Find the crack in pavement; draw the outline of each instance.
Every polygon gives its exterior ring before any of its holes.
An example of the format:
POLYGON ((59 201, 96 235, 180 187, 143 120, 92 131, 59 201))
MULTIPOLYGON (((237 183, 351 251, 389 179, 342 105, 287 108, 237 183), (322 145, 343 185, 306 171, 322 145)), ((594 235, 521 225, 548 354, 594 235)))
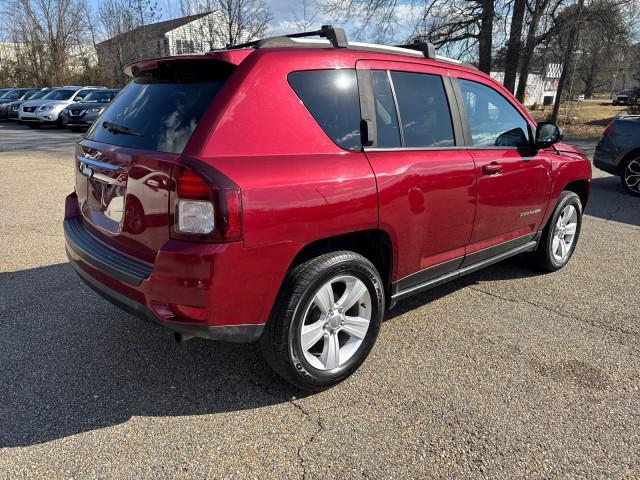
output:
MULTIPOLYGON (((316 413, 316 418, 313 418, 313 413, 306 410, 303 406, 296 402, 297 398, 295 397, 289 397, 286 401, 298 411, 302 413, 305 418, 316 424, 318 428, 297 448, 297 456, 302 472, 301 479, 306 480, 307 476, 307 470, 306 461, 303 454, 303 450, 315 440, 320 433, 326 429, 326 428, 319 413, 316 413)), ((268 394, 274 396, 280 396, 271 390, 268 385, 259 382, 253 379, 248 379, 250 383, 264 390, 268 394)))
POLYGON ((306 461, 303 454, 303 450, 313 442, 322 431, 326 430, 326 427, 323 425, 321 416, 317 412, 317 417, 313 419, 312 413, 307 411, 306 409, 296 402, 296 398, 295 397, 288 399, 289 403, 296 407, 301 413, 310 420, 314 420, 318 427, 318 428, 303 444, 298 447, 297 454, 302 471, 302 480, 306 480, 307 476, 307 470, 306 461))
MULTIPOLYGON (((598 330, 602 330, 619 335, 637 337, 639 333, 622 328, 600 323, 590 321, 549 307, 529 300, 521 299, 516 299, 502 296, 473 286, 469 286, 470 289, 487 295, 495 298, 513 303, 518 303, 527 304, 554 314, 566 319, 574 320, 598 330)), ((632 345, 628 345, 622 342, 616 340, 616 343, 631 349, 634 353, 640 353, 640 349, 632 345)))

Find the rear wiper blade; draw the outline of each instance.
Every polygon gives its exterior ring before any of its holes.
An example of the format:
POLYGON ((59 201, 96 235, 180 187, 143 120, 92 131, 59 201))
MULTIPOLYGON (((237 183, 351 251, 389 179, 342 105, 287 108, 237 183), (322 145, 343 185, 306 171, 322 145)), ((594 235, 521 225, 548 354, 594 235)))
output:
POLYGON ((142 133, 133 130, 125 126, 120 125, 113 123, 105 121, 102 125, 105 129, 114 134, 122 134, 143 137, 142 133))

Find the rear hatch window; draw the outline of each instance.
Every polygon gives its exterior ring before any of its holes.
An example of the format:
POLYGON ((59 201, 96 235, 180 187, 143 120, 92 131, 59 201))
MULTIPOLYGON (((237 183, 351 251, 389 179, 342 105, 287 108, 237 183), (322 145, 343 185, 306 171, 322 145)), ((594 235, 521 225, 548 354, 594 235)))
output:
POLYGON ((232 72, 234 66, 220 62, 215 62, 174 60, 159 63, 156 69, 140 73, 129 84, 112 102, 86 135, 88 139, 109 144, 139 149, 181 154, 203 115, 232 72))
POLYGON ((87 137, 78 144, 76 152, 76 191, 80 208, 85 222, 97 238, 133 257, 152 263, 158 251, 169 239, 171 172, 201 118, 233 70, 233 65, 213 60, 189 61, 179 59, 159 63, 158 68, 146 73, 141 73, 116 97, 91 129, 87 137))

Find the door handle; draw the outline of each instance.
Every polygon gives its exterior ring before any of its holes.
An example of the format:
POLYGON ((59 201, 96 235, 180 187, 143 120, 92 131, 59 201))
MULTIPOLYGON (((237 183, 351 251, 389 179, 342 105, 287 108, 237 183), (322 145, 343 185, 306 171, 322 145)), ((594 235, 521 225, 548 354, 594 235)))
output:
POLYGON ((492 162, 489 164, 485 164, 482 168, 483 173, 489 175, 494 175, 502 172, 503 166, 496 162, 492 162))

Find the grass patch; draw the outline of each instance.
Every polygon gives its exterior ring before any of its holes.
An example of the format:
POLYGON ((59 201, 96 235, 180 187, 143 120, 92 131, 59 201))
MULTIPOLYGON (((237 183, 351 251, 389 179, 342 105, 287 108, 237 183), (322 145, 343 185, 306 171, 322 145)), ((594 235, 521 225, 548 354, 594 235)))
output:
MULTIPOLYGON (((585 137, 596 137, 601 135, 604 129, 616 116, 630 113, 627 106, 614 106, 610 103, 594 101, 587 101, 583 102, 565 102, 561 104, 560 112, 558 118, 558 124, 563 128, 566 135, 585 137)), ((552 111, 551 107, 544 110, 529 110, 536 121, 547 121, 552 111)))

